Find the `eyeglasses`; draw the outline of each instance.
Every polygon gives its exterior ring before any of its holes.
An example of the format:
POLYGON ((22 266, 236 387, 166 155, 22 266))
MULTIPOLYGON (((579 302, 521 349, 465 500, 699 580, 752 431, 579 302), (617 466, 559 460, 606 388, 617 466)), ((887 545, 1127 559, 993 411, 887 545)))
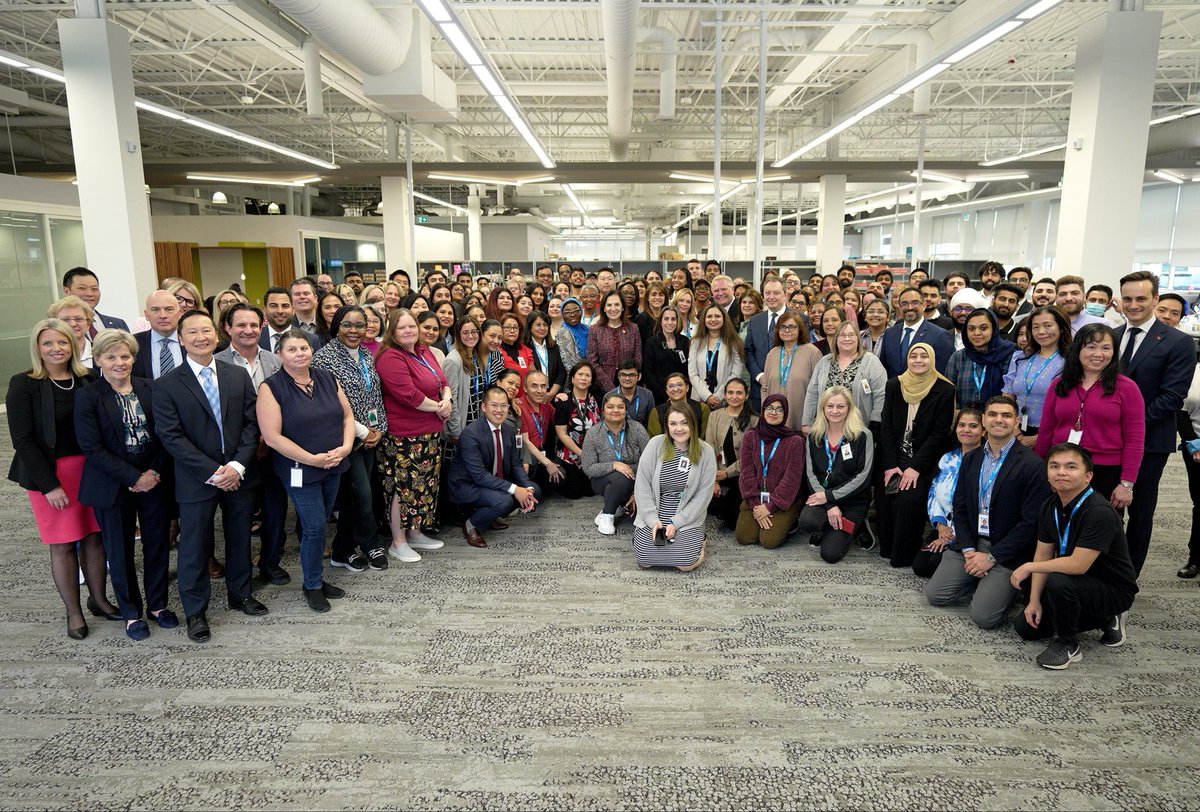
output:
POLYGON ((563 308, 561 312, 564 315, 572 315, 581 313, 581 309, 577 307, 572 308, 563 308))
POLYGON ((363 330, 367 326, 365 322, 351 322, 343 321, 340 325, 340 329, 355 330, 363 330))
POLYGON ((195 307, 197 302, 193 299, 182 296, 176 294, 175 297, 178 303, 183 306, 188 307, 195 307))
POLYGON ((781 332, 790 331, 794 331, 799 329, 798 325, 792 323, 780 324, 777 329, 781 332))
POLYGON ((79 324, 88 323, 88 318, 81 316, 77 316, 73 317, 62 317, 61 320, 69 324, 79 324))
POLYGON ((771 412, 772 413, 778 413, 782 414, 784 412, 784 408, 779 405, 772 405, 764 408, 763 411, 765 413, 771 412))
POLYGON ((636 371, 622 371, 618 373, 618 377, 625 378, 636 378, 640 374, 636 371))

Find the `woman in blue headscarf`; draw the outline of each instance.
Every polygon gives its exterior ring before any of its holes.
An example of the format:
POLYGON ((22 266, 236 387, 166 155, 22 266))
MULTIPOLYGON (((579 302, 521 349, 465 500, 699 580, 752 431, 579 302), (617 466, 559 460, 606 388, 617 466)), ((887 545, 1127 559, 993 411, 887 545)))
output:
POLYGON ((1003 390, 1003 379, 1012 356, 1017 349, 1016 345, 1002 338, 997 318, 988 308, 977 308, 970 313, 961 327, 963 348, 954 352, 949 361, 946 376, 956 386, 956 409, 968 406, 980 406, 995 395, 1001 394, 1003 390))
POLYGON ((583 307, 579 297, 569 297, 563 301, 561 308, 563 323, 554 339, 559 348, 564 367, 571 370, 581 360, 586 359, 589 327, 582 323, 583 307))

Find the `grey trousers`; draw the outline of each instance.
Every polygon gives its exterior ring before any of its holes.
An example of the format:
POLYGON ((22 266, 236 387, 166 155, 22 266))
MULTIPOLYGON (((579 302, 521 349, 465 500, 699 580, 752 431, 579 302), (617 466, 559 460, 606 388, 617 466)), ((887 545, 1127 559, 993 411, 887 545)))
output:
POLYGON ((1017 592, 1010 584, 1011 570, 999 564, 994 565, 982 579, 964 572, 965 556, 960 552, 948 549, 943 553, 941 561, 926 587, 926 597, 932 606, 949 606, 959 603, 970 596, 969 615, 976 625, 984 629, 992 629, 1001 626, 1007 618, 1008 611, 1017 592))

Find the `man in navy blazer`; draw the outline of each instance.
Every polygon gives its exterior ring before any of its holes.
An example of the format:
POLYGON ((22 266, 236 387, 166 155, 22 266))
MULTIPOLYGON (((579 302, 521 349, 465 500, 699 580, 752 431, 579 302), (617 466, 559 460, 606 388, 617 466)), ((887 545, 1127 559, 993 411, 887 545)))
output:
POLYGON ((207 614, 211 591, 207 562, 213 549, 215 515, 218 505, 222 509, 226 559, 226 583, 230 607, 251 615, 265 614, 268 610, 251 595, 250 529, 255 479, 254 459, 259 435, 255 411, 256 397, 249 376, 232 365, 215 361, 213 355, 218 343, 215 324, 205 311, 191 310, 179 320, 180 339, 187 353, 186 362, 154 383, 153 411, 161 443, 174 462, 181 531, 178 553, 178 586, 187 621, 188 636, 195 642, 206 642, 210 637, 207 614))
POLYGON ((757 411, 760 404, 761 394, 761 383, 764 373, 766 358, 773 344, 775 336, 775 324, 779 316, 787 312, 787 295, 783 282, 776 277, 770 277, 763 282, 764 311, 752 317, 748 323, 745 344, 746 363, 750 374, 752 403, 757 411))
POLYGON ((101 295, 98 278, 90 269, 80 266, 69 269, 62 277, 63 295, 76 295, 93 309, 94 319, 89 329, 89 339, 93 339, 100 330, 111 328, 121 329, 128 332, 129 328, 125 320, 101 314, 98 310, 101 295))
POLYGON ((468 426, 460 436, 457 453, 451 464, 448 479, 449 495, 454 502, 473 512, 463 526, 463 535, 472 547, 486 547, 487 543, 482 534, 518 504, 526 513, 534 508, 541 496, 540 488, 529 479, 523 468, 514 430, 503 422, 509 411, 507 393, 494 386, 485 391, 482 416, 468 426), (497 466, 496 452, 497 434, 501 445, 501 461, 497 466))
POLYGON ((1011 572, 1032 559, 1037 544, 1037 524, 1041 508, 1050 495, 1042 460, 1033 451, 1017 441, 1018 409, 1015 401, 1005 394, 990 398, 984 408, 985 442, 963 458, 953 498, 953 514, 955 537, 925 589, 930 605, 949 606, 971 594, 970 617, 980 628, 989 629, 1002 625, 1017 591, 1010 583, 1011 572))
POLYGON ((1127 275, 1120 280, 1122 312, 1128 323, 1115 331, 1117 341, 1114 349, 1120 360, 1121 372, 1137 384, 1145 403, 1145 441, 1142 463, 1135 483, 1121 482, 1117 489, 1128 488, 1133 491, 1126 531, 1131 559, 1139 576, 1147 556, 1158 497, 1158 488, 1167 459, 1177 446, 1176 417, 1189 390, 1196 362, 1195 350, 1192 339, 1184 333, 1154 318, 1154 309, 1158 301, 1158 280, 1151 272, 1139 271, 1127 275))
POLYGON ((919 289, 907 286, 900 294, 898 301, 901 319, 885 331, 881 345, 881 360, 890 379, 907 371, 907 349, 917 343, 927 343, 935 350, 935 369, 944 374, 953 351, 953 341, 949 332, 924 318, 923 301, 919 289))
POLYGON ((147 298, 144 314, 152 327, 148 330, 133 334, 139 345, 132 371, 133 376, 153 380, 184 364, 184 353, 179 343, 178 328, 180 312, 178 303, 173 295, 163 290, 155 290, 147 298), (171 358, 169 369, 163 369, 163 342, 171 358))

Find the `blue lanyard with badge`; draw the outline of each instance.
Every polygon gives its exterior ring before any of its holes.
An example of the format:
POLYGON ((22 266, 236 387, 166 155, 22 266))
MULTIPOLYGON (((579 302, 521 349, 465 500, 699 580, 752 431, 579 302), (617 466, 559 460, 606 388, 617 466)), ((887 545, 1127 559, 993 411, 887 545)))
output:
POLYGON ((852 459, 852 448, 843 437, 836 445, 830 445, 826 437, 827 464, 824 485, 828 488, 834 462, 840 449, 842 458, 848 461, 852 459))
POLYGON ((539 359, 541 366, 541 371, 548 372, 548 348, 539 349, 534 343, 533 348, 539 359))
POLYGON ((1046 358, 1038 368, 1031 379, 1029 373, 1033 365, 1031 361, 1026 364, 1023 376, 1024 380, 1024 393, 1023 404, 1021 408, 1021 414, 1020 429, 1025 432, 1028 428, 1028 410, 1027 405, 1035 385, 1048 366, 1059 354, 1057 349, 1052 355, 1046 358))
POLYGON ((713 371, 717 358, 718 358, 721 345, 721 339, 718 339, 714 349, 706 351, 706 368, 709 373, 713 371))
MULTIPOLYGON (((990 494, 1000 470, 1013 446, 1011 444, 997 460, 985 482, 982 461, 980 466, 979 481, 979 499, 980 511, 978 515, 978 535, 990 537, 990 494), (981 508, 986 500, 989 504, 986 512, 981 508)), ((983 453, 988 454, 986 446, 983 453)))
MULTIPOLYGON (((362 373, 364 392, 369 395, 372 389, 371 370, 367 362, 365 351, 360 348, 359 353, 360 369, 362 373)), ((378 414, 376 408, 370 408, 367 414, 367 423, 369 428, 373 428, 379 424, 378 414)))
POLYGON ((791 349, 789 354, 786 366, 784 364, 782 348, 780 348, 779 363, 779 375, 781 388, 786 387, 795 354, 798 350, 799 344, 791 349))
POLYGON ((545 437, 543 424, 536 410, 531 410, 529 414, 537 430, 539 437, 539 441, 537 445, 540 446, 545 437))
POLYGON ((1059 511, 1056 509, 1054 512, 1055 523, 1059 538, 1058 548, 1059 556, 1065 556, 1066 554, 1071 523, 1084 502, 1093 493, 1093 489, 1089 487, 1082 494, 1077 501, 1068 518, 1065 529, 1060 527, 1059 511))
POLYGON ((412 352, 413 357, 430 372, 439 386, 443 385, 442 377, 440 373, 436 370, 434 366, 427 361, 423 356, 412 352))
POLYGON ((626 428, 622 428, 618 440, 615 444, 610 431, 605 430, 605 435, 616 457, 616 461, 622 461, 622 453, 621 449, 624 448, 626 428))
POLYGON ((979 399, 983 400, 983 387, 986 379, 987 371, 986 365, 981 366, 972 360, 972 377, 979 399))
POLYGON ((776 438, 773 444, 769 455, 766 454, 766 450, 765 441, 760 439, 760 464, 762 471, 762 487, 760 491, 760 501, 763 505, 767 505, 770 500, 770 493, 767 487, 767 477, 769 465, 775 454, 780 443, 780 438, 776 438))

